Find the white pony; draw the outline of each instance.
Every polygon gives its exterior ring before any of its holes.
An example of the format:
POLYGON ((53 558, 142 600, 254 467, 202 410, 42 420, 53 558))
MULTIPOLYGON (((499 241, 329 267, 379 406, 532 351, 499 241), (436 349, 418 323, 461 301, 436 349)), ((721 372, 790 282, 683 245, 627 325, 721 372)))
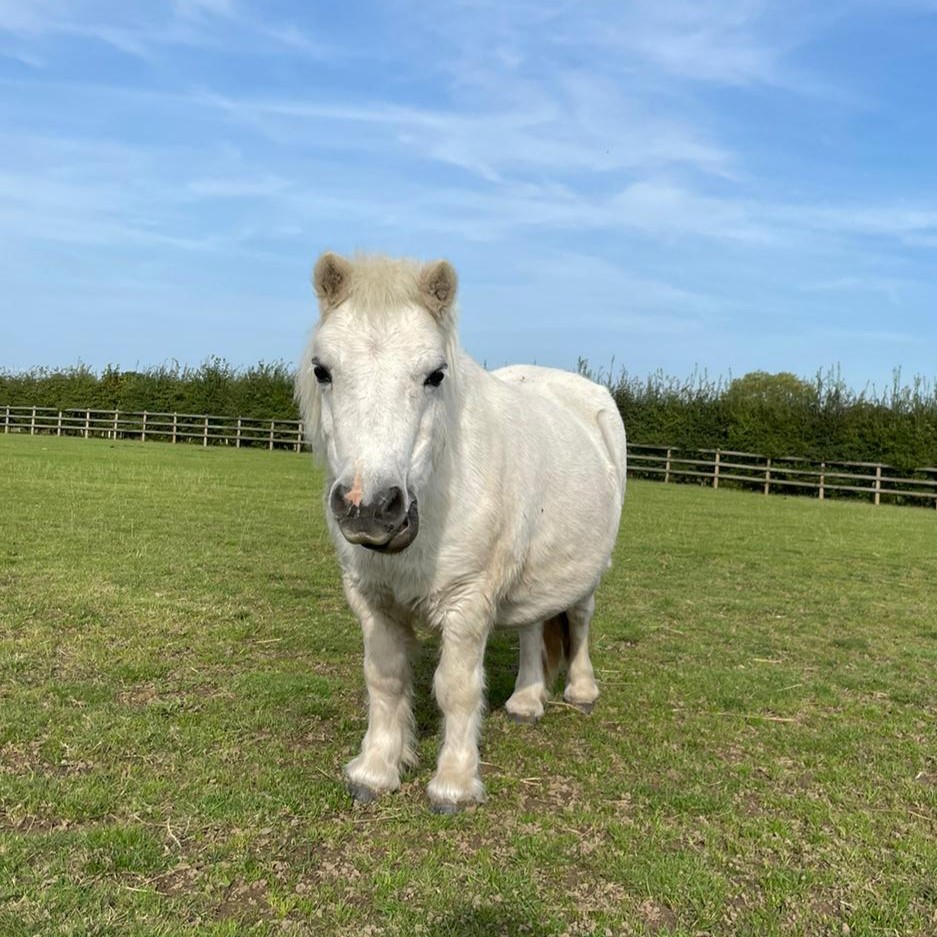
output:
POLYGON ((328 477, 326 518, 340 560, 346 597, 362 626, 370 719, 359 753, 345 768, 346 785, 354 799, 365 802, 399 787, 402 768, 416 763, 409 656, 417 622, 441 632, 441 649, 433 690, 444 717, 444 734, 436 771, 426 790, 434 811, 448 814, 485 798, 479 769, 478 738, 484 705, 483 660, 487 637, 495 624, 520 628, 520 663, 515 689, 505 708, 521 722, 540 719, 563 651, 569 662, 564 700, 588 712, 599 694, 589 656, 588 634, 596 590, 616 540, 626 480, 626 436, 616 405, 605 389, 581 377, 557 370, 518 366, 489 373, 459 349, 455 324, 456 273, 446 260, 428 264, 377 257, 343 258, 328 252, 317 261, 313 278, 321 313, 298 371, 297 393, 309 442, 324 460, 328 477))

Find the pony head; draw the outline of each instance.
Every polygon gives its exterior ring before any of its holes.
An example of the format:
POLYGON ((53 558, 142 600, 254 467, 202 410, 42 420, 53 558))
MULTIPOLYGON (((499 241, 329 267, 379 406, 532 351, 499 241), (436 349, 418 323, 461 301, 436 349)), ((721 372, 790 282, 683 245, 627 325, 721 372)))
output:
POLYGON ((456 354, 454 305, 457 281, 454 269, 444 260, 426 264, 380 257, 356 257, 351 261, 332 253, 324 253, 314 266, 313 281, 321 313, 297 373, 297 394, 308 440, 325 462, 329 476, 328 508, 346 541, 386 553, 400 552, 412 543, 419 530, 418 498, 428 481, 444 433, 446 402, 450 397, 456 354))

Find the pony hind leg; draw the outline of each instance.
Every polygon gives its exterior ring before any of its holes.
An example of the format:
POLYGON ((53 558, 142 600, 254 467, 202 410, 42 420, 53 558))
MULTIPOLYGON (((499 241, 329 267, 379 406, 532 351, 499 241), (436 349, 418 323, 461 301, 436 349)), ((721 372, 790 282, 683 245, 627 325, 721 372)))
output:
POLYGON ((569 657, 570 649, 570 624, 566 612, 525 627, 519 631, 519 668, 514 692, 505 705, 509 718, 518 723, 537 723, 544 714, 544 705, 551 695, 560 669, 569 657))
POLYGON ((513 722, 530 724, 538 722, 544 713, 544 705, 548 696, 546 685, 543 655, 544 622, 537 622, 519 629, 519 666, 513 694, 505 703, 505 711, 513 722))
POLYGON ((564 697, 565 701, 586 713, 590 713, 599 694, 589 653, 589 629, 595 606, 595 594, 590 594, 587 598, 568 609, 566 613, 569 621, 569 662, 564 697))

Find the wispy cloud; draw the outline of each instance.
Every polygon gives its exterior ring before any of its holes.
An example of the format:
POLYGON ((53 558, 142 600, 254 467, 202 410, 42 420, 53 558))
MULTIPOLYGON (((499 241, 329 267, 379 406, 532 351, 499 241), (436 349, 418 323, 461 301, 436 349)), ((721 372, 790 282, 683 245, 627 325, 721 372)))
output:
MULTIPOLYGON (((0 174, 0 206, 9 222, 16 216, 20 234, 55 239, 159 239, 182 248, 223 249, 232 243, 232 227, 211 232, 208 218, 193 227, 206 230, 204 237, 192 237, 193 219, 187 206, 199 201, 258 202, 250 211, 255 220, 249 227, 262 239, 264 230, 304 230, 319 221, 349 219, 378 230, 405 216, 410 230, 453 231, 476 241, 502 240, 522 231, 615 231, 672 244, 688 241, 721 242, 762 249, 784 251, 805 243, 839 245, 845 239, 876 237, 902 244, 937 232, 937 205, 912 209, 894 202, 817 206, 771 202, 733 194, 704 194, 661 176, 622 184, 613 173, 607 185, 577 186, 568 155, 559 151, 531 156, 528 164, 516 153, 481 188, 464 180, 435 181, 430 185, 400 177, 393 188, 362 186, 358 165, 331 169, 328 192, 302 172, 297 158, 277 172, 265 171, 262 162, 217 147, 144 148, 133 145, 32 136, 19 138, 20 169, 0 174), (548 166, 550 159, 572 176, 565 182, 529 181, 531 168, 548 166), (510 173, 527 173, 528 181, 518 181, 510 173)), ((344 110, 311 106, 304 112, 317 128, 316 120, 417 125, 426 114, 383 115, 367 110, 344 110)), ((806 289, 859 288, 860 280, 838 277, 806 289)), ((874 287, 895 300, 896 282, 879 280, 874 287)), ((350 144, 353 150, 365 151, 366 141, 358 138, 350 144)), ((8 154, 17 150, 8 140, 8 154)), ((283 104, 282 112, 297 115, 283 104)))
POLYGON ((849 293, 863 295, 875 294, 884 297, 891 306, 901 306, 903 295, 911 291, 920 289, 920 284, 904 279, 884 277, 845 275, 818 282, 808 282, 802 285, 801 289, 808 293, 849 293))
POLYGON ((693 1, 664 4, 641 0, 629 5, 624 20, 601 32, 606 43, 631 52, 673 76, 726 84, 747 84, 753 82, 777 83, 782 73, 783 48, 779 47, 777 34, 770 38, 764 35, 770 9, 761 0, 732 0, 722 3, 700 4, 693 1))
MULTIPOLYGON (((430 8, 416 0, 363 1, 352 20, 345 9, 285 0, 272 8, 255 0, 171 0, 156 5, 106 0, 0 0, 0 240, 16 254, 15 277, 43 279, 51 256, 82 259, 75 267, 121 271, 107 290, 116 308, 120 283, 145 284, 147 276, 199 281, 211 270, 252 280, 252 296, 294 281, 304 291, 307 262, 324 244, 424 254, 448 253, 466 267, 488 312, 477 320, 497 335, 518 309, 520 331, 535 320, 563 352, 593 334, 642 337, 647 353, 669 354, 681 340, 714 356, 712 364, 770 334, 772 348, 801 353, 812 335, 838 348, 841 332, 813 333, 810 323, 845 323, 884 303, 895 320, 923 322, 937 262, 937 192, 922 154, 934 150, 924 108, 896 117, 898 106, 917 107, 913 93, 878 111, 859 111, 852 103, 891 93, 851 42, 883 17, 908 17, 911 46, 926 3, 902 0, 897 14, 876 1, 650 0, 595 6, 563 2, 467 0, 430 8), (834 28, 848 14, 851 31, 834 28)), ((877 331, 869 322, 841 334, 877 331)), ((896 321, 892 336, 913 332, 896 321)))
POLYGON ((937 238, 937 205, 924 203, 912 206, 903 200, 895 200, 882 204, 863 204, 849 203, 837 205, 810 206, 804 205, 784 209, 783 214, 793 223, 804 224, 815 228, 859 235, 898 239, 911 243, 917 240, 937 238))
POLYGON ((517 2, 507 5, 491 0, 473 0, 458 5, 448 18, 428 17, 419 25, 447 49, 446 65, 466 87, 497 89, 496 74, 508 71, 524 78, 544 55, 544 48, 570 63, 588 61, 589 68, 645 89, 659 89, 662 82, 697 82, 722 86, 766 85, 803 93, 851 97, 851 93, 792 60, 797 51, 862 5, 862 0, 832 0, 823 6, 800 0, 779 3, 768 0, 718 0, 702 3, 691 0, 634 0, 616 5, 550 4, 517 2))
POLYGON ((877 329, 851 328, 831 329, 827 328, 814 330, 812 334, 819 340, 832 340, 839 344, 847 343, 852 344, 876 345, 883 343, 895 345, 905 345, 910 344, 918 340, 916 336, 908 332, 894 331, 877 329))
POLYGON ((238 50, 255 55, 276 50, 321 57, 328 55, 327 47, 309 37, 293 23, 272 21, 267 14, 231 0, 175 0, 170 4, 149 5, 135 4, 97 4, 88 0, 33 0, 27 5, 12 0, 0 0, 0 31, 26 41, 38 41, 48 37, 69 37, 100 42, 128 55, 151 60, 157 59, 164 48, 176 46, 204 47, 222 50, 238 50))
POLYGON ((200 20, 207 15, 218 16, 231 16, 235 14, 236 7, 235 0, 172 0, 171 6, 180 16, 192 20, 200 20))
POLYGON ((455 166, 494 182, 513 171, 604 172, 681 164, 716 175, 729 174, 732 155, 689 126, 644 112, 607 89, 583 87, 584 78, 564 99, 545 95, 530 96, 522 105, 506 108, 492 101, 487 108, 472 111, 412 108, 386 102, 325 104, 309 100, 238 98, 206 93, 201 100, 219 108, 230 118, 276 139, 340 141, 342 147, 364 149, 381 146, 455 166))

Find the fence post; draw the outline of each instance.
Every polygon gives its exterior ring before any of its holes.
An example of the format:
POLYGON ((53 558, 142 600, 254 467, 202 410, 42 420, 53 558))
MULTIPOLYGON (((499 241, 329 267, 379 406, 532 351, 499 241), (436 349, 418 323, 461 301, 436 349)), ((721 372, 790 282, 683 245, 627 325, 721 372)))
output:
POLYGON ((772 463, 770 458, 767 458, 766 463, 765 475, 764 490, 764 494, 768 495, 770 490, 771 472, 771 467, 772 463))
POLYGON ((62 430, 62 411, 59 409, 57 417, 56 436, 60 437, 62 430))
POLYGON ((35 435, 36 425, 36 406, 33 406, 31 411, 30 428, 30 435, 35 435))
POLYGON ((118 435, 119 409, 115 409, 114 414, 112 438, 117 441, 118 435))
POLYGON ((668 483, 670 479, 671 467, 672 449, 668 447, 667 452, 665 467, 664 483, 668 483))
POLYGON ((84 438, 89 438, 90 424, 90 410, 86 410, 85 413, 84 438))
POLYGON ((876 465, 874 496, 874 503, 877 507, 880 503, 881 488, 882 476, 882 465, 876 465))
POLYGON ((297 440, 295 446, 295 452, 299 452, 301 451, 303 435, 302 428, 302 421, 297 421, 297 440))
POLYGON ((715 455, 714 467, 713 482, 713 488, 718 490, 719 484, 720 453, 721 450, 717 449, 715 455))
POLYGON ((9 433, 10 418, 10 407, 8 404, 5 408, 4 429, 4 433, 7 434, 9 433))
POLYGON ((147 423, 148 411, 144 410, 143 415, 141 434, 141 442, 145 442, 147 429, 147 423))
POLYGON ((270 422, 269 440, 268 449, 273 451, 274 445, 274 424, 275 422, 272 418, 270 422))
POLYGON ((209 416, 205 414, 203 425, 203 447, 208 447, 209 420, 209 416))
POLYGON ((242 423, 242 419, 240 416, 237 418, 236 435, 236 448, 240 448, 241 443, 242 423))
POLYGON ((172 438, 171 440, 174 445, 177 441, 177 413, 173 411, 172 418, 172 438))
POLYGON ((819 499, 824 501, 825 493, 824 489, 825 483, 825 462, 821 462, 820 472, 819 489, 819 499))

